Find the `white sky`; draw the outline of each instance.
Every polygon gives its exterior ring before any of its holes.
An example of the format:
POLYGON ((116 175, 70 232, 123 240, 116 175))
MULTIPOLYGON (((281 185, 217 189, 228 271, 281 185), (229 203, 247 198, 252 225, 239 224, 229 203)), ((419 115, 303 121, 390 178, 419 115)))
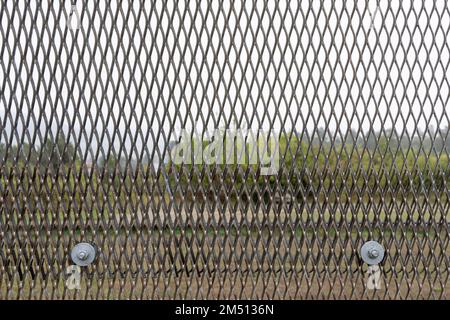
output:
MULTIPOLYGON (((1 1, 0 6, 1 33, 0 38, 0 84, 3 92, 0 98, 0 143, 7 143, 15 133, 26 141, 39 146, 48 127, 55 133, 59 123, 67 133, 72 125, 71 138, 80 141, 81 150, 112 147, 117 151, 124 140, 127 151, 136 140, 135 156, 147 153, 142 142, 148 138, 150 142, 144 146, 151 152, 154 147, 153 140, 162 149, 167 139, 174 139, 173 130, 223 127, 233 113, 239 118, 243 115, 249 118, 248 126, 253 129, 313 130, 316 126, 325 126, 331 116, 330 130, 348 131, 349 127, 380 130, 382 122, 400 132, 405 128, 411 133, 418 128, 443 127, 449 123, 449 44, 450 12, 446 1, 381 1, 378 10, 375 1, 267 1, 267 7, 263 1, 198 1, 156 1, 76 1, 82 27, 75 32, 67 28, 65 13, 58 17, 61 1, 1 1), (93 128, 98 132, 89 143, 93 128), (120 5, 123 14, 116 16, 120 5)), ((62 1, 66 15, 71 10, 70 1, 62 1)))

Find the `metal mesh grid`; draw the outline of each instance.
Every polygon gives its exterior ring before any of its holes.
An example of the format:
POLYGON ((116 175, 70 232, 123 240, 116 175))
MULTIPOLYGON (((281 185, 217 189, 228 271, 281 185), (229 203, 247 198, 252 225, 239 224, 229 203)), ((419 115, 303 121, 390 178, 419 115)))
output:
POLYGON ((445 1, 77 1, 2 1, 0 5, 0 245, 0 299, 82 299, 105 298, 158 299, 177 298, 350 299, 379 298, 394 299, 449 298, 449 274, 449 83, 448 79, 450 12, 445 1), (279 141, 280 167, 276 174, 265 176, 258 167, 242 164, 175 164, 169 157, 169 146, 178 143, 181 129, 205 141, 208 130, 274 130, 279 141), (380 289, 371 291, 367 286, 368 267, 360 258, 359 249, 366 240, 378 240, 387 251, 381 267, 380 289), (81 268, 79 289, 71 290, 67 285, 71 248, 80 241, 94 244, 98 253, 93 265, 81 268))

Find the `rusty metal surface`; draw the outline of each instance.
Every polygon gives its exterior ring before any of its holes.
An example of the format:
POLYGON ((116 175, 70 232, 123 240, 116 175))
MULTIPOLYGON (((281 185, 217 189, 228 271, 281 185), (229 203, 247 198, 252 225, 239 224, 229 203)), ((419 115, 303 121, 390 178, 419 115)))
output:
POLYGON ((0 1, 0 299, 305 299, 449 299, 450 213, 449 47, 450 11, 445 1, 139 1, 0 1), (205 133, 222 128, 227 142, 229 130, 270 130, 276 133, 279 169, 264 176, 260 167, 245 164, 175 163, 170 156, 171 148, 179 143, 182 129, 206 142, 205 133), (375 289, 369 285, 371 272, 360 256, 360 247, 369 240, 380 242, 385 251, 375 289), (77 269, 69 256, 73 247, 82 241, 94 245, 96 252, 94 263, 77 269))

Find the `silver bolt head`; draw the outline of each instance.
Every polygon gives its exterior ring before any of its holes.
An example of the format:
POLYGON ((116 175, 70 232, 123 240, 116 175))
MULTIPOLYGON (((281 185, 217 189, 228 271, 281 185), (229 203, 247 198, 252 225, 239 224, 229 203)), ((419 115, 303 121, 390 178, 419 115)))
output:
POLYGON ((88 258, 89 254, 87 251, 81 251, 79 252, 78 252, 77 256, 79 259, 84 261, 85 260, 88 258))
POLYGON ((363 261, 369 265, 374 265, 378 264, 383 260, 385 253, 383 246, 379 243, 375 241, 367 241, 361 248, 361 249, 360 253, 363 260, 363 261))
POLYGON ((378 258, 379 255, 379 251, 375 249, 373 249, 369 251, 368 254, 372 259, 378 258))
POLYGON ((91 244, 87 243, 79 243, 74 247, 72 248, 71 255, 72 261, 77 265, 83 267, 90 265, 94 260, 96 255, 95 249, 91 244))

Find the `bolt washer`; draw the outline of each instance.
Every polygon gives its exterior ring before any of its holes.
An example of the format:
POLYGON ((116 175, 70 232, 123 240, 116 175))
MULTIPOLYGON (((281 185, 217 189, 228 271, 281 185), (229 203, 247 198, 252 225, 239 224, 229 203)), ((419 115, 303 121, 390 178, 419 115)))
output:
POLYGON ((91 244, 87 243, 79 243, 72 249, 71 254, 71 258, 74 263, 79 266, 88 266, 94 261, 96 253, 95 249, 91 244))
POLYGON ((361 247, 361 251, 360 253, 363 260, 365 262, 369 265, 376 265, 380 263, 383 259, 384 257, 385 251, 382 245, 379 243, 375 241, 368 241, 361 247))

